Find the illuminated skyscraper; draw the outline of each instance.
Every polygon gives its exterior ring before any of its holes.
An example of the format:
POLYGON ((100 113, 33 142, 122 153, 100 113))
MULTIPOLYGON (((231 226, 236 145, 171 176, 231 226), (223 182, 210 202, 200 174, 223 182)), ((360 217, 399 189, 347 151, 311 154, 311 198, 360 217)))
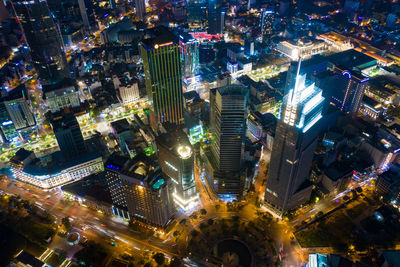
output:
POLYGON ((303 203, 309 199, 311 191, 309 187, 306 186, 310 168, 317 142, 318 129, 317 124, 322 117, 322 112, 324 101, 322 94, 322 90, 316 87, 314 83, 306 85, 306 75, 299 75, 301 60, 299 61, 297 72, 296 81, 293 87, 288 88, 281 107, 280 118, 278 122, 271 157, 266 186, 265 198, 265 202, 274 208, 280 214, 303 203))
POLYGON ((181 55, 182 69, 182 73, 183 77, 188 78, 193 77, 199 73, 199 42, 193 37, 187 33, 179 33, 179 43, 181 55))
POLYGON ((221 0, 208 0, 208 33, 213 34, 220 34, 224 32, 225 20, 225 12, 222 11, 221 4, 221 0))
POLYGON ((174 191, 172 195, 175 203, 178 207, 184 210, 188 210, 191 209, 198 204, 198 195, 195 187, 194 172, 194 155, 192 147, 186 135, 181 129, 177 131, 173 131, 159 135, 156 140, 158 151, 158 160, 163 170, 163 172, 169 176, 173 182, 174 191))
POLYGON ((58 28, 54 22, 53 18, 50 13, 46 0, 32 0, 28 1, 22 0, 12 0, 13 7, 18 20, 22 28, 26 42, 28 43, 33 63, 40 79, 42 83, 51 83, 70 76, 68 65, 63 48, 61 36, 58 28))
POLYGON ((179 32, 179 41, 181 61, 182 73, 185 90, 186 91, 194 90, 198 81, 198 77, 196 77, 199 73, 199 42, 193 37, 189 34, 184 32, 179 32))
POLYGON ((143 62, 145 78, 145 83, 148 96, 152 103, 152 111, 154 112, 155 122, 154 127, 158 128, 161 123, 168 122, 178 125, 183 123, 183 94, 180 55, 178 40, 175 35, 170 32, 168 28, 162 27, 158 27, 151 30, 150 32, 154 37, 142 41, 140 45, 140 51, 143 62))
POLYGON ((246 130, 247 106, 249 91, 244 87, 237 85, 228 85, 223 87, 218 88, 210 93, 210 97, 212 109, 210 117, 212 131, 215 138, 215 142, 211 146, 210 162, 214 169, 213 173, 214 179, 217 183, 216 192, 220 198, 236 198, 240 197, 242 189, 242 185, 240 172, 243 159, 245 134, 246 130))

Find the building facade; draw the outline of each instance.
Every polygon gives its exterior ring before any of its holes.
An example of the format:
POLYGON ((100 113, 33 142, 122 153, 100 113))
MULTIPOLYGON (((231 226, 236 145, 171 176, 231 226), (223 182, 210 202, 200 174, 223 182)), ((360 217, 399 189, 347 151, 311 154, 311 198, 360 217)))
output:
POLYGON ((140 21, 144 21, 146 12, 145 0, 135 0, 135 2, 136 14, 140 21))
POLYGON ((172 188, 170 179, 161 170, 160 166, 155 166, 149 158, 141 154, 132 159, 128 157, 113 154, 109 159, 105 165, 106 173, 106 178, 110 191, 114 207, 113 211, 115 215, 129 219, 134 219, 153 226, 160 227, 165 227, 170 221, 175 212, 171 192, 172 188))
POLYGON ((65 108, 75 108, 80 106, 79 90, 74 86, 76 85, 70 85, 60 86, 62 87, 56 86, 44 87, 43 94, 46 100, 49 110, 54 113, 64 109, 65 108))
POLYGON ((224 32, 225 22, 225 12, 222 11, 222 5, 221 0, 209 0, 208 3, 208 33, 213 34, 220 34, 224 32))
POLYGON ((215 138, 215 142, 211 143, 211 154, 209 159, 214 170, 213 173, 214 184, 217 183, 216 189, 216 193, 222 198, 234 196, 238 199, 241 195, 242 189, 242 185, 240 172, 242 164, 244 151, 244 145, 246 130, 247 107, 249 95, 249 91, 245 87, 237 85, 229 85, 213 90, 210 94, 210 127, 215 138))
POLYGON ((321 119, 324 100, 321 89, 315 87, 315 84, 306 85, 306 75, 299 75, 301 62, 299 61, 296 79, 294 87, 288 87, 281 107, 280 118, 277 125, 269 168, 265 196, 265 203, 275 209, 277 213, 282 215, 284 212, 308 200, 311 192, 309 188, 306 184, 317 141, 318 129, 317 124, 321 119))
POLYGON ((167 29, 163 27, 158 27, 155 31, 154 37, 142 41, 140 45, 140 51, 143 62, 147 94, 152 103, 152 110, 154 113, 155 124, 158 129, 161 123, 167 122, 175 124, 182 124, 184 120, 183 115, 183 94, 181 68, 179 45, 177 38, 167 29))
POLYGON ((156 140, 158 151, 158 160, 163 172, 171 178, 173 188, 174 186, 173 198, 175 205, 185 211, 190 210, 198 204, 199 198, 195 187, 194 172, 194 155, 193 150, 188 139, 184 133, 181 131, 177 133, 167 133, 159 135, 156 140))
POLYGON ((39 78, 42 83, 51 83, 70 76, 69 69, 63 48, 62 39, 58 28, 55 23, 45 0, 33 0, 29 1, 19 0, 13 0, 12 5, 17 18, 20 24, 26 41, 29 46, 33 63, 38 74, 39 78))
POLYGON ((64 112, 59 114, 55 114, 51 121, 52 127, 60 149, 65 158, 72 158, 86 151, 86 145, 84 141, 82 133, 78 122, 75 116, 70 112, 68 113, 64 112))
POLYGON ((73 160, 57 162, 48 166, 44 166, 30 161, 25 164, 20 164, 17 162, 11 164, 12 171, 15 177, 22 182, 36 186, 42 189, 50 189, 75 181, 79 180, 87 176, 103 171, 104 169, 102 157, 98 154, 88 154, 76 158, 73 160))

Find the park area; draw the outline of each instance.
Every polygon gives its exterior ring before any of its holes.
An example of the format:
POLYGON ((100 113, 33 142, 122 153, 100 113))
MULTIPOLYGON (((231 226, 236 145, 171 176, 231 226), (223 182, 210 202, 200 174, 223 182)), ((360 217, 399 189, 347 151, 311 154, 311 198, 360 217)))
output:
POLYGON ((361 253, 359 252, 370 253, 372 249, 380 248, 392 248, 400 237, 400 227, 398 223, 400 216, 399 212, 391 206, 380 202, 377 198, 360 197, 360 198, 350 203, 345 207, 336 211, 328 216, 322 218, 295 232, 295 236, 300 245, 304 248, 314 248, 329 247, 336 252, 361 253))

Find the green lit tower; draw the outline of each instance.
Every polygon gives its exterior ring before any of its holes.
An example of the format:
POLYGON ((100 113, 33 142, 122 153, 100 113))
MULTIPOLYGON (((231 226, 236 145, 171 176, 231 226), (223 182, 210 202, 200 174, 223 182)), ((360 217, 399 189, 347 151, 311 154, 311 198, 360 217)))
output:
POLYGON ((181 68, 178 38, 165 27, 158 27, 150 30, 148 34, 152 37, 143 40, 140 45, 140 51, 143 63, 144 69, 146 90, 149 98, 152 102, 151 110, 154 118, 153 128, 158 129, 160 124, 166 122, 178 125, 183 123, 183 94, 181 68))

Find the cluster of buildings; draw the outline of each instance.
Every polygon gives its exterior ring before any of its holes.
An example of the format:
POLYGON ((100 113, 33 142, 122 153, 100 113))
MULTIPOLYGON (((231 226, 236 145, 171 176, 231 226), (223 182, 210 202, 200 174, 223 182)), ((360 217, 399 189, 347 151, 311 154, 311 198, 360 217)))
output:
POLYGON ((109 2, 106 8, 89 0, 68 1, 14 0, 12 6, 27 47, 15 53, 30 55, 31 68, 25 68, 23 77, 36 72, 39 84, 27 82, 13 88, 3 88, 0 100, 0 133, 5 147, 18 142, 27 142, 40 131, 42 135, 54 134, 59 150, 42 155, 20 148, 9 161, 16 179, 46 190, 62 186, 65 197, 77 200, 95 209, 129 220, 133 219, 159 227, 165 227, 179 210, 190 211, 200 203, 195 183, 197 177, 211 197, 224 201, 241 201, 251 189, 258 170, 258 161, 267 150, 271 155, 262 203, 280 216, 308 202, 313 190, 322 195, 337 193, 347 188, 351 180, 363 180, 370 169, 382 172, 376 185, 382 193, 391 194, 397 202, 399 193, 395 164, 400 147, 398 126, 381 123, 391 119, 387 111, 391 106, 399 103, 399 82, 394 78, 399 57, 394 49, 380 49, 365 43, 368 37, 361 34, 362 26, 376 27, 374 32, 394 47, 398 37, 386 33, 382 27, 398 30, 396 14, 388 13, 384 24, 356 18, 363 12, 356 1, 347 1, 342 8, 338 3, 310 4, 315 10, 298 3, 303 15, 295 14, 293 1, 248 1, 247 5, 227 3, 217 0, 148 4, 144 0, 109 2), (354 29, 347 31, 330 23, 342 9, 352 20, 354 29), (93 136, 85 137, 77 119, 82 115, 94 124, 103 124, 93 136), (119 114, 132 114, 122 118, 113 115, 118 109, 119 114))

